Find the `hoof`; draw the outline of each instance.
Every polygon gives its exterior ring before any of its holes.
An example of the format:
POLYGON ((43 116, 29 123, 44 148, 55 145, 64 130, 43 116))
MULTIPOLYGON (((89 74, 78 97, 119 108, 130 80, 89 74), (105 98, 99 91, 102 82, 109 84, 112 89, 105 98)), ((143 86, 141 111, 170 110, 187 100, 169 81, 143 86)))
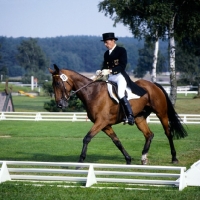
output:
POLYGON ((178 164, 179 162, 177 159, 176 160, 172 160, 173 165, 174 164, 178 164))
POLYGON ((85 168, 81 166, 76 166, 76 168, 74 169, 79 170, 85 168))
POLYGON ((132 161, 131 157, 126 157, 126 164, 129 165, 131 164, 131 159, 132 161))
POLYGON ((143 165, 147 165, 148 163, 148 159, 143 159, 145 160, 141 160, 141 164, 143 165))
MULTIPOLYGON (((76 166, 76 170, 83 168, 82 166, 76 166)), ((83 159, 81 159, 77 162, 79 163, 83 163, 83 159)))

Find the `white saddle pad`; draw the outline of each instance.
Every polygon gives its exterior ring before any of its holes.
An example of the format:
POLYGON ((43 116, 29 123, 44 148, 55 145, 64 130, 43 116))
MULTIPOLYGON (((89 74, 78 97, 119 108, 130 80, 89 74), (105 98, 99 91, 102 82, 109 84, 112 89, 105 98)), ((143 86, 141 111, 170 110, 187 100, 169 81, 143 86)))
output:
MULTIPOLYGON (((119 101, 115 94, 113 93, 112 86, 113 88, 112 83, 111 85, 108 81, 107 83, 108 91, 111 98, 113 98, 118 104, 119 102, 119 101)), ((127 98, 128 100, 133 99, 137 99, 141 97, 137 95, 133 93, 132 93, 131 89, 127 87, 126 90, 128 97, 127 98)))

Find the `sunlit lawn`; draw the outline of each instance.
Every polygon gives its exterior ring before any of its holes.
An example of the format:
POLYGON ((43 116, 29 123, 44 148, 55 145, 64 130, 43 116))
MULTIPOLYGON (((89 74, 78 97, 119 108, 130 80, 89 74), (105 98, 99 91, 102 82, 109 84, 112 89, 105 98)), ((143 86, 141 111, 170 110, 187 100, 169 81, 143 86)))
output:
MULTIPOLYGON (((90 122, 58 122, 4 121, 0 121, 0 160, 4 160, 60 162, 77 162, 81 151, 83 138, 93 124, 90 122)), ((101 185, 93 186, 96 188, 80 188, 80 185, 68 188, 66 182, 60 183, 34 183, 22 181, 19 182, 11 181, 0 184, 0 199, 4 200, 39 199, 83 199, 131 199, 161 199, 189 199, 200 199, 200 192, 199 187, 187 187, 181 192, 176 188, 169 187, 131 186, 117 184, 103 185, 105 187, 116 187, 119 189, 99 189, 96 187, 101 185), (127 187, 130 187, 134 190, 126 190, 127 187)), ((102 163, 125 164, 124 157, 109 138, 101 131, 90 143, 88 149, 88 153, 85 162, 102 163)), ((174 141, 177 152, 177 156, 179 160, 178 166, 186 166, 188 169, 192 164, 200 159, 200 139, 199 135, 200 129, 200 125, 188 125, 188 137, 174 141)), ((135 127, 120 124, 113 127, 126 149, 133 159, 132 164, 140 165, 141 153, 144 143, 144 138, 140 131, 135 127)), ((148 156, 150 165, 172 166, 168 141, 163 132, 162 125, 150 124, 151 129, 155 135, 148 156)))

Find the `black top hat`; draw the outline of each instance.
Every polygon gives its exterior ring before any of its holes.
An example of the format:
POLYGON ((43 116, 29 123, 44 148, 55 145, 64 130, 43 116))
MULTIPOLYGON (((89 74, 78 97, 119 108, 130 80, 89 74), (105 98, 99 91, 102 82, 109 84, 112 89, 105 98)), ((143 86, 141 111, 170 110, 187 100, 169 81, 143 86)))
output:
POLYGON ((114 33, 110 32, 111 33, 106 33, 102 34, 103 40, 100 41, 112 40, 111 39, 117 40, 119 39, 115 37, 114 33))

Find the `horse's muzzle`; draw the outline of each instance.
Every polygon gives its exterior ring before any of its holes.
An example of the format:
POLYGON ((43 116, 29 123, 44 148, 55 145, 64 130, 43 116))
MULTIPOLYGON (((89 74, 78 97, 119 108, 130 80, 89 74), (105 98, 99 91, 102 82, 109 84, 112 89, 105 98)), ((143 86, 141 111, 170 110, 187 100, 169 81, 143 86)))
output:
POLYGON ((62 99, 61 99, 57 102, 57 106, 58 108, 62 108, 62 109, 67 107, 68 106, 68 102, 66 100, 62 99))

